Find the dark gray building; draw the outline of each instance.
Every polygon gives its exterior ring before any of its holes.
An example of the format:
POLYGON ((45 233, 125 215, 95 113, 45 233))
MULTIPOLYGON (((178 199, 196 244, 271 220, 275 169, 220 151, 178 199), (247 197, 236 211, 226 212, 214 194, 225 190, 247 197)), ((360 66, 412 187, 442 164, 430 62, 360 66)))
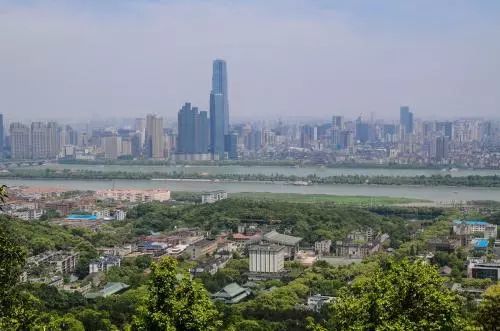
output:
POLYGON ((400 109, 400 124, 403 131, 403 135, 407 135, 413 133, 413 113, 411 112, 410 111, 408 106, 401 106, 400 109))
POLYGON ((209 141, 209 137, 208 133, 209 127, 208 117, 206 111, 199 111, 197 107, 191 107, 191 103, 185 103, 178 113, 178 130, 177 153, 190 154, 203 154, 208 153, 209 141))

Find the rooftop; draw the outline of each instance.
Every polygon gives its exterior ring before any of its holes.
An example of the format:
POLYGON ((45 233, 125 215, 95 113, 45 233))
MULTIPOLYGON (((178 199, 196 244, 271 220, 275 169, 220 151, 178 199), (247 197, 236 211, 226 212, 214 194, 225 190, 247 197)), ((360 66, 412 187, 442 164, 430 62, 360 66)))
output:
POLYGON ((489 240, 487 239, 475 239, 474 238, 473 243, 474 248, 487 248, 489 244, 489 240))
POLYGON ((84 215, 74 214, 70 214, 64 219, 69 220, 87 220, 92 221, 97 220, 97 217, 94 215, 84 215))
POLYGON ((253 245, 249 247, 249 251, 262 251, 279 252, 285 249, 285 247, 284 246, 274 245, 253 245))
POLYGON ((465 223, 469 225, 489 225, 489 223, 482 220, 479 220, 476 219, 472 220, 455 220, 454 223, 456 224, 465 223))
POLYGON ((302 239, 303 238, 286 235, 278 233, 278 232, 274 230, 264 235, 264 239, 268 241, 273 242, 279 243, 285 245, 295 245, 299 243, 302 239))

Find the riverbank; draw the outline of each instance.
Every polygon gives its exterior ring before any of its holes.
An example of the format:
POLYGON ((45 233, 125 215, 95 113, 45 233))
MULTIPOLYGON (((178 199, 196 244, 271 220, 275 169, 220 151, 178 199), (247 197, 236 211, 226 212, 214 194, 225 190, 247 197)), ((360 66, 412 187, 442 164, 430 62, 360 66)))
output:
MULTIPOLYGON (((109 160, 100 159, 96 160, 58 160, 57 163, 64 165, 110 165, 133 166, 225 166, 244 166, 242 167, 255 166, 310 167, 322 167, 334 169, 337 168, 362 169, 392 169, 425 170, 439 170, 443 169, 443 165, 421 164, 373 163, 342 162, 323 164, 319 164, 313 163, 307 160, 229 160, 207 161, 190 161, 154 160, 109 160)), ((447 169, 470 169, 472 168, 458 164, 447 166, 447 169)), ((500 171, 498 168, 480 168, 484 170, 495 170, 500 171)))
POLYGON ((111 171, 68 169, 56 170, 47 168, 41 169, 19 168, 21 169, 12 169, 0 173, 0 178, 9 179, 63 179, 86 180, 114 180, 118 179, 135 180, 174 180, 248 182, 258 182, 287 184, 300 186, 334 184, 360 185, 431 186, 470 187, 500 188, 500 175, 483 176, 475 175, 453 177, 449 175, 411 176, 358 175, 320 176, 314 175, 301 176, 278 174, 220 174, 174 172, 147 172, 111 171))
POLYGON ((198 192, 220 190, 224 190, 231 194, 243 192, 283 193, 312 194, 350 196, 369 196, 419 199, 430 200, 440 204, 461 204, 467 201, 478 200, 492 200, 500 202, 500 188, 453 187, 441 186, 414 186, 380 185, 327 185, 329 184, 304 186, 286 185, 278 183, 268 184, 262 182, 252 183, 248 182, 180 181, 129 180, 125 179, 109 180, 83 180, 67 179, 63 180, 53 179, 12 179, 0 178, 0 183, 5 184, 9 187, 16 186, 25 186, 39 188, 53 187, 71 190, 84 190, 127 189, 168 189, 174 192, 179 191, 198 192))

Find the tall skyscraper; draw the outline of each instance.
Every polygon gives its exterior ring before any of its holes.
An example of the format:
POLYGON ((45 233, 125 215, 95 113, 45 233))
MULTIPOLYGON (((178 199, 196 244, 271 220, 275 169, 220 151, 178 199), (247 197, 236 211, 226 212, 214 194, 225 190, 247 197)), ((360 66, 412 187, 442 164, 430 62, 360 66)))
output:
POLYGON ((205 111, 199 111, 197 107, 191 107, 191 103, 185 103, 183 107, 179 110, 178 117, 178 137, 177 152, 185 154, 204 154, 208 153, 208 140, 209 142, 208 130, 209 126, 207 112, 205 111))
POLYGON ((163 122, 163 118, 156 115, 148 114, 146 120, 145 143, 146 157, 153 159, 164 159, 164 145, 163 122))
POLYGON ((410 111, 408 106, 401 106, 400 109, 400 124, 403 131, 403 136, 405 136, 413 133, 413 113, 411 112, 410 111))
POLYGON ((223 155, 225 150, 225 135, 229 134, 229 117, 228 94, 227 71, 226 61, 218 59, 213 62, 212 89, 210 95, 210 150, 214 155, 219 157, 223 155))
POLYGON ((42 122, 33 122, 31 125, 31 134, 32 156, 33 159, 44 159, 48 157, 48 148, 47 129, 47 125, 42 122))
POLYGON ((435 159, 438 161, 444 161, 448 158, 449 148, 449 138, 445 136, 441 136, 436 138, 436 152, 435 159))
POLYGON ((47 154, 48 158, 56 158, 57 154, 60 152, 61 145, 60 147, 60 141, 59 137, 58 126, 56 122, 50 122, 48 123, 47 124, 47 154))
POLYGON ((16 122, 11 124, 10 127, 11 154, 12 159, 31 159, 31 149, 30 128, 24 124, 16 122))

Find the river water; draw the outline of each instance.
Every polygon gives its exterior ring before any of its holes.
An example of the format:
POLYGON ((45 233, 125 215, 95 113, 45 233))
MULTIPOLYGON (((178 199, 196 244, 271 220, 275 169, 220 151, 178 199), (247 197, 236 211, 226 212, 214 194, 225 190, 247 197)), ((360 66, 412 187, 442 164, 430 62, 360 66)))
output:
POLYGON ((318 194, 362 196, 381 196, 414 198, 431 200, 437 203, 450 203, 473 200, 493 200, 500 201, 500 189, 458 187, 404 186, 352 185, 321 185, 297 186, 280 183, 248 182, 223 182, 201 181, 157 180, 115 180, 111 181, 93 180, 54 180, 46 179, 36 180, 14 179, 6 179, 1 181, 8 186, 26 185, 32 187, 52 187, 79 190, 98 190, 114 188, 127 189, 140 189, 167 188, 173 191, 190 191, 194 192, 214 190, 225 190, 230 193, 241 192, 260 192, 283 193, 318 194))

